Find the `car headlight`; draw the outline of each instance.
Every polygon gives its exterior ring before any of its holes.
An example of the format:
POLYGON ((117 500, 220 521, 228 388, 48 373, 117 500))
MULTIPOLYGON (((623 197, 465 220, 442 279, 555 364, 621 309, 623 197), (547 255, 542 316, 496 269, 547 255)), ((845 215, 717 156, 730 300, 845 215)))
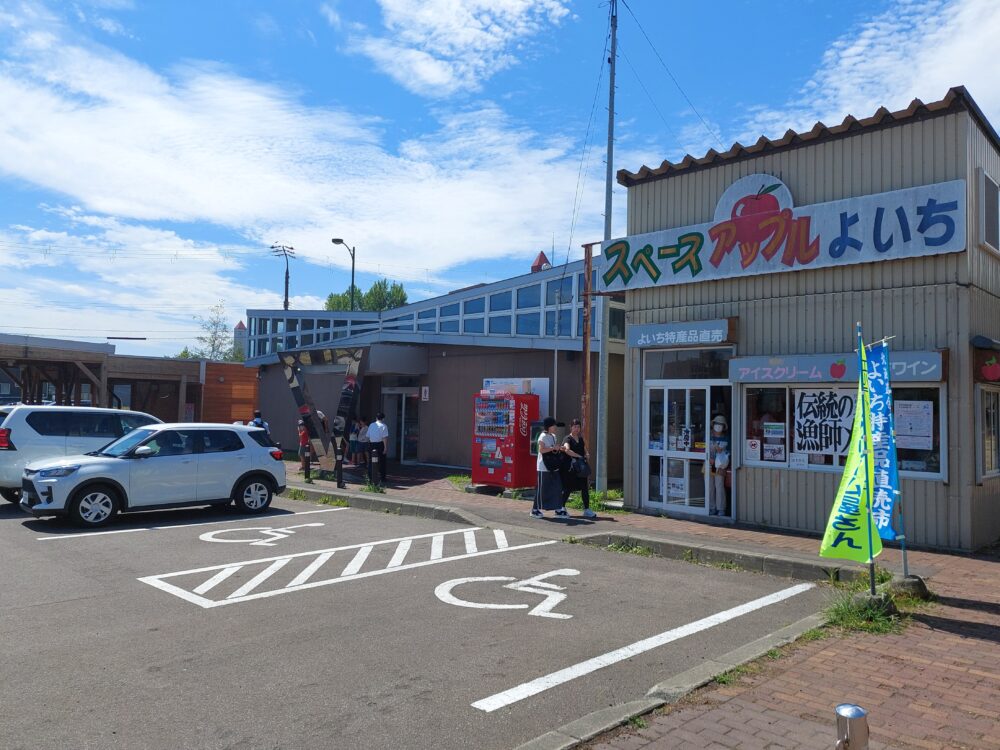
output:
POLYGON ((48 469, 44 469, 38 472, 38 476, 41 478, 55 478, 68 476, 79 469, 79 465, 72 465, 70 466, 65 466, 48 469))

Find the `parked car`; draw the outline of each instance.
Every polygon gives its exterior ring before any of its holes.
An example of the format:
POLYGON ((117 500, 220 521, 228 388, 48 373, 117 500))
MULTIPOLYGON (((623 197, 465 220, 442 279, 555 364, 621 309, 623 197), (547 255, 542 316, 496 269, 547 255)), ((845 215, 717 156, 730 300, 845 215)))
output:
POLYGON ((160 422, 156 417, 140 412, 102 408, 34 405, 18 405, 0 409, 0 496, 10 502, 19 503, 23 468, 31 461, 68 455, 81 454, 96 450, 139 427, 160 422))
POLYGON ((241 510, 252 514, 268 509, 274 494, 286 489, 285 469, 281 450, 274 445, 264 430, 256 427, 225 424, 177 423, 144 426, 90 454, 69 456, 30 463, 23 471, 21 508, 37 516, 68 515, 73 522, 86 527, 99 527, 109 522, 116 513, 171 507, 235 504, 241 510))

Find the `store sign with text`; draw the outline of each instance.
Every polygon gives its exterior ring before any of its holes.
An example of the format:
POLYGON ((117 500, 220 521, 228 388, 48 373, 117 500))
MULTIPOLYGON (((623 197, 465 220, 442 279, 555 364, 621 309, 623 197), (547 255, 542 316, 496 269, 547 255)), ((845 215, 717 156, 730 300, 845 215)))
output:
POLYGON ((792 390, 793 408, 792 452, 798 454, 844 455, 849 450, 856 395, 856 390, 846 389, 824 389, 806 390, 792 390))
POLYGON ((598 283, 602 291, 620 291, 720 279, 848 265, 963 251, 966 247, 966 189, 964 179, 800 207, 795 207, 791 193, 781 180, 768 174, 753 174, 733 182, 720 198, 712 222, 631 236, 602 243, 603 267, 598 283))
MULTIPOLYGON (((749 384, 754 383, 792 383, 809 382, 822 383, 839 382, 850 383, 858 380, 857 355, 853 353, 830 353, 832 354, 741 357, 730 359, 729 372, 731 381, 749 384)), ((944 378, 944 358, 941 351, 893 351, 890 360, 891 378, 893 382, 941 382, 944 378)))

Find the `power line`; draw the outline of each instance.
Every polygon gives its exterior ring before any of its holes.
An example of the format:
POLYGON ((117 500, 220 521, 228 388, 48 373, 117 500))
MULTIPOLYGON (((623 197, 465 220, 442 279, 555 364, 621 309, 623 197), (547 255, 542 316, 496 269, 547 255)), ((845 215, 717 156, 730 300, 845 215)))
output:
POLYGON ((668 75, 691 109, 697 116, 708 133, 720 148, 725 148, 720 135, 710 127, 708 123, 694 104, 668 66, 631 8, 627 0, 621 0, 635 22, 640 31, 668 75))
POLYGON ((679 143, 680 139, 669 123, 643 82, 636 69, 631 62, 628 56, 619 41, 619 47, 625 60, 635 77, 637 82, 649 100, 654 109, 657 113, 673 139, 679 143))

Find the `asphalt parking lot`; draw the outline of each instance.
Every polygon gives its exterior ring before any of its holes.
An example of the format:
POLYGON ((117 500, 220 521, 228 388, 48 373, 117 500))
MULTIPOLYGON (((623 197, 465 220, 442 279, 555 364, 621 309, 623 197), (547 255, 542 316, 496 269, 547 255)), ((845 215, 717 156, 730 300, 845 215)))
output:
POLYGON ((31 519, 12 505, 0 505, 0 667, 5 693, 0 745, 5 748, 511 748, 596 709, 642 697, 651 685, 816 612, 826 596, 822 589, 790 580, 613 552, 543 539, 524 529, 491 529, 278 499, 269 515, 250 517, 211 510, 185 510, 124 516, 105 532, 81 533, 59 521, 31 519))

